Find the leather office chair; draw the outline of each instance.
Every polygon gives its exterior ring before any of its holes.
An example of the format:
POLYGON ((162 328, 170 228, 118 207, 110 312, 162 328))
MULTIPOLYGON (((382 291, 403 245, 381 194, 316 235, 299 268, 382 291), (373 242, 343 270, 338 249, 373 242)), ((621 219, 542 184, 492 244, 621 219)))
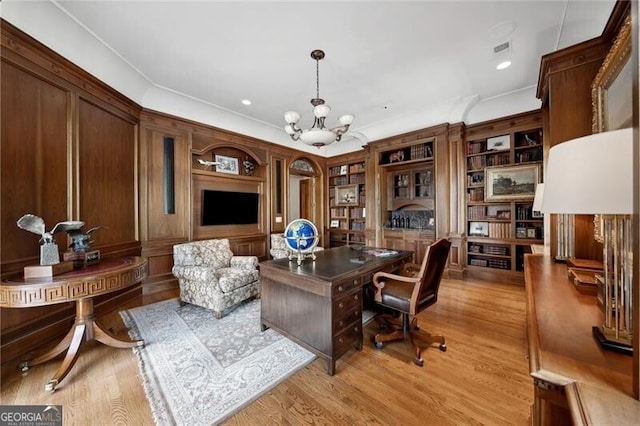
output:
POLYGON ((384 343, 397 340, 410 341, 415 351, 414 363, 419 366, 423 365, 420 344, 427 346, 434 342, 438 342, 440 351, 446 351, 445 338, 441 335, 435 335, 419 330, 416 315, 436 302, 440 283, 449 253, 451 243, 445 239, 440 239, 429 246, 420 265, 412 263, 405 264, 400 275, 383 272, 376 273, 373 277, 373 282, 376 292, 374 296, 375 302, 402 314, 402 325, 397 325, 393 315, 383 314, 376 317, 382 329, 389 328, 390 332, 377 334, 374 339, 375 344, 378 349, 382 348, 384 343))

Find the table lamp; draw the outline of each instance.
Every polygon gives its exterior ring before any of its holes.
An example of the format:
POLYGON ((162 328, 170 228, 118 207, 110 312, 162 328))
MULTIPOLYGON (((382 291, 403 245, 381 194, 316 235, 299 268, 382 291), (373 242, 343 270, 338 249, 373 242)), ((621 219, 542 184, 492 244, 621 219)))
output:
POLYGON ((632 129, 629 128, 590 135, 558 144, 550 149, 547 164, 542 211, 546 213, 569 214, 602 214, 604 243, 603 252, 603 286, 602 290, 604 317, 604 325, 592 327, 594 335, 604 348, 624 353, 632 353, 631 337, 632 325, 632 246, 633 178, 632 129))

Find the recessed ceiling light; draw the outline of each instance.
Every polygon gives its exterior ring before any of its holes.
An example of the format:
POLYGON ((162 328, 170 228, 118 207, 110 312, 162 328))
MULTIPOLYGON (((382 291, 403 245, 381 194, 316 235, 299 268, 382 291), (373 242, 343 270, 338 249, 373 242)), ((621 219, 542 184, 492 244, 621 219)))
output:
POLYGON ((508 61, 504 61, 498 64, 496 67, 497 70, 502 70, 510 66, 511 65, 511 61, 507 60, 508 61))
POLYGON ((252 104, 251 100, 245 99, 241 101, 242 104, 248 106, 252 104))

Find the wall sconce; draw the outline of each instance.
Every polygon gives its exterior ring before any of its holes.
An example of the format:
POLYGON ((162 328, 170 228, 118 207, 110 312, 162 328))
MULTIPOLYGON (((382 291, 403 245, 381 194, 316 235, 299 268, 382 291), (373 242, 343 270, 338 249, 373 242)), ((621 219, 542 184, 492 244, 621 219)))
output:
POLYGON ((632 181, 633 177, 632 128, 594 134, 562 143, 551 148, 548 159, 542 208, 545 213, 572 214, 601 214, 603 219, 603 232, 604 240, 603 257, 604 271, 602 291, 603 297, 604 324, 593 327, 593 334, 604 348, 624 353, 632 353, 631 337, 632 289, 632 224, 631 215, 633 211, 632 181))

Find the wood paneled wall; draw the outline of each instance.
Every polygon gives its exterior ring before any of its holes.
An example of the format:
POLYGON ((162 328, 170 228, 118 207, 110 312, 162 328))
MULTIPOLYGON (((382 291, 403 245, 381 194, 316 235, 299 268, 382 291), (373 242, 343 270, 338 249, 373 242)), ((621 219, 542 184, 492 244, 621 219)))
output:
MULTIPOLYGON (((2 175, 0 201, 2 207, 0 215, 0 268, 2 277, 20 272, 24 266, 39 263, 39 236, 17 228, 16 221, 24 214, 31 213, 44 218, 48 230, 62 220, 83 220, 86 227, 105 226, 91 235, 103 257, 109 256, 141 253, 138 234, 137 151, 139 106, 27 36, 2 20, 0 74, 2 79, 1 118, 2 137, 0 167, 2 175)), ((21 356, 45 342, 59 338, 68 328, 73 319, 74 309, 72 303, 46 307, 19 309, 2 309, 0 330, 2 362, 21 356)), ((113 308, 123 300, 140 294, 140 286, 96 300, 97 312, 113 308)), ((62 253, 69 243, 66 234, 57 234, 55 238, 62 253)))
MULTIPOLYGON (((576 138, 592 134, 592 108, 591 85, 626 17, 630 12, 630 1, 618 0, 603 32, 602 36, 546 55, 542 57, 537 91, 537 97, 542 101, 545 163, 550 149, 557 144, 576 138)), ((602 245, 593 239, 593 215, 575 215, 575 258, 602 259, 602 245)), ((556 243, 558 238, 557 221, 556 215, 552 215, 550 234, 551 246, 551 254, 554 258, 557 250, 556 243)))

